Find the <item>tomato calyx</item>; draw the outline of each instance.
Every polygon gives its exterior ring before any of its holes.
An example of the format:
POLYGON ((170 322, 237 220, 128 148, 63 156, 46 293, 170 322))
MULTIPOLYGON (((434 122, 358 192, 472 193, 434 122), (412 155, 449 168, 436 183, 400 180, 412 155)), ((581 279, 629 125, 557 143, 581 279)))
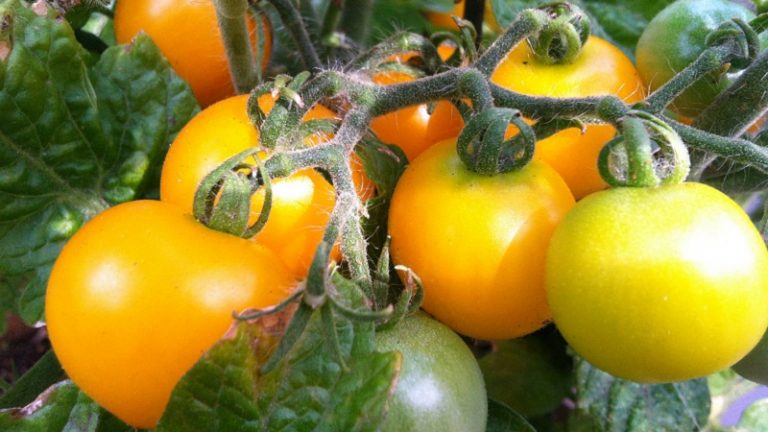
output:
POLYGON ((547 20, 542 29, 528 37, 528 41, 537 60, 546 64, 560 64, 569 63, 577 57, 583 45, 590 35, 589 17, 579 8, 571 4, 563 2, 558 2, 540 7, 546 14, 547 20))
POLYGON ((483 175, 493 175, 518 169, 526 165, 533 157, 536 138, 532 128, 524 121, 520 111, 516 109, 491 107, 480 112, 469 120, 459 136, 457 143, 457 151, 461 160, 471 171, 483 175), (521 131, 510 140, 505 140, 505 134, 510 124, 514 124, 521 131))
POLYGON ((686 147, 679 135, 666 123, 653 115, 643 111, 632 110, 617 122, 621 134, 606 144, 599 155, 598 162, 599 171, 604 180, 613 187, 652 187, 683 182, 687 176, 690 168, 690 158, 686 147))

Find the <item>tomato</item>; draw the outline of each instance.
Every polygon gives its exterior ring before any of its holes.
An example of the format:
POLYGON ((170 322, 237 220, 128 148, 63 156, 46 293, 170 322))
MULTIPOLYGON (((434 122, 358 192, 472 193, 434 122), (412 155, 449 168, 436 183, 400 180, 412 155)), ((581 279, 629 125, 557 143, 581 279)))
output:
MULTIPOLYGON (((651 20, 641 35, 636 48, 637 66, 643 80, 653 91, 660 87, 697 58, 706 47, 705 42, 706 36, 720 24, 731 18, 739 18, 749 21, 755 16, 741 4, 727 0, 679 0, 666 7, 651 20)), ((684 115, 694 117, 713 101, 717 95, 735 80, 736 75, 719 73, 706 76, 675 99, 671 108, 684 115)))
MULTIPOLYGON (((164 54, 176 72, 189 83, 199 103, 205 106, 235 94, 230 74, 224 46, 219 32, 215 8, 213 0, 119 0, 116 7, 114 21, 116 39, 120 43, 129 43, 136 34, 143 31, 149 35, 164 54)), ((270 55, 272 40, 268 22, 265 17, 263 21, 265 28, 265 35, 262 65, 265 69, 270 55)), ((254 22, 250 21, 249 25, 252 36, 251 44, 256 55, 258 50, 257 31, 254 22)))
POLYGON ((766 333, 755 348, 745 357, 733 366, 733 370, 743 377, 760 384, 764 385, 768 385, 768 333, 766 333))
POLYGON ((176 383, 215 342, 221 338, 233 322, 232 312, 250 308, 262 308, 274 305, 289 295, 295 283, 274 253, 257 243, 208 229, 175 205, 154 201, 132 201, 106 210, 84 225, 67 243, 55 263, 49 280, 45 306, 49 337, 56 355, 68 375, 85 393, 125 422, 137 427, 153 428, 160 417, 176 383))
MULTIPOLYGON (((559 98, 615 95, 628 103, 640 102, 645 96, 644 87, 631 61, 617 48, 606 41, 592 35, 584 45, 578 57, 570 64, 546 64, 537 60, 527 43, 518 44, 499 65, 490 78, 492 82, 510 90, 529 95, 559 98)), ((608 186, 600 177, 597 166, 598 156, 604 144, 614 137, 616 130, 610 125, 588 125, 584 133, 576 128, 566 129, 537 142, 534 158, 548 163, 563 177, 577 199, 608 186)))
MULTIPOLYGON (((381 141, 399 146, 404 152, 409 160, 412 160, 427 148, 437 142, 449 138, 458 136, 463 126, 463 120, 457 109, 448 101, 437 102, 431 115, 427 104, 405 107, 393 112, 374 118, 369 126, 381 141)), ((403 72, 390 71, 386 72, 380 72, 373 76, 373 81, 381 85, 390 85, 409 81, 415 79, 410 75, 403 72)))
POLYGON ((746 214, 730 198, 713 188, 698 183, 685 183, 654 188, 617 188, 593 194, 577 204, 561 223, 553 236, 547 257, 546 281, 548 298, 555 323, 574 350, 594 365, 618 377, 645 383, 673 382, 707 375, 730 366, 743 357, 754 347, 768 326, 768 253, 761 237, 746 214))
POLYGON ((485 432, 487 417, 487 398, 482 375, 476 360, 464 342, 448 328, 423 314, 419 313, 403 320, 391 329, 376 333, 377 350, 382 351, 399 351, 402 355, 402 364, 394 393, 391 400, 388 413, 381 430, 385 432, 417 431, 430 432, 485 432))
MULTIPOLYGON (((205 109, 191 120, 181 131, 170 147, 163 166, 160 184, 161 200, 181 205, 191 213, 197 186, 205 176, 230 157, 250 147, 259 145, 259 132, 250 122, 247 115, 247 96, 243 95, 226 99, 205 109)), ((317 246, 321 240, 335 202, 335 193, 331 184, 318 172, 313 169, 304 169, 286 178, 273 179, 273 202, 268 222, 254 239, 274 250, 297 277, 303 277, 307 272, 317 246)), ((370 198, 372 188, 362 172, 362 165, 357 164, 356 176, 360 196, 364 199, 370 198)), ((306 114, 305 119, 332 118, 336 115, 320 105, 306 114)), ((264 193, 261 189, 252 199, 252 221, 256 220, 263 206, 264 193)), ((269 111, 274 103, 270 96, 264 96, 258 101, 263 111, 269 111)), ((337 249, 333 257, 338 259, 339 254, 337 249)))
POLYGON ((535 161, 519 171, 491 176, 483 176, 469 171, 457 156, 455 140, 446 140, 431 147, 409 165, 400 179, 393 194, 389 216, 392 262, 409 267, 421 278, 425 292, 424 309, 458 333, 482 339, 504 339, 525 335, 541 327, 550 320, 550 312, 546 302, 544 288, 544 258, 549 239, 556 225, 575 202, 561 177, 544 162, 535 161))

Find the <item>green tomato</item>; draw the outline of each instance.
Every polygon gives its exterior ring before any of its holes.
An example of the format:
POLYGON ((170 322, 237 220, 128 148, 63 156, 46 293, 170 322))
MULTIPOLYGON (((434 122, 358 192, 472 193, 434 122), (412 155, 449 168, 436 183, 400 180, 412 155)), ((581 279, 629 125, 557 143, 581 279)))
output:
MULTIPOLYGON (((740 4, 727 0, 679 0, 669 5, 653 18, 640 37, 636 49, 637 66, 642 79, 653 91, 659 88, 696 59, 706 47, 705 42, 706 36, 723 22, 732 18, 739 18, 748 21, 754 18, 754 14, 740 4)), ((705 76, 675 99, 671 107, 682 115, 694 117, 705 108, 726 88, 736 79, 737 75, 721 72, 705 76)))
POLYGON ((759 383, 764 385, 768 385, 768 333, 766 333, 758 344, 748 355, 733 366, 734 371, 743 377, 754 382, 759 383))
POLYGON ((398 351, 402 353, 402 364, 397 384, 389 406, 389 411, 381 430, 387 432, 415 431, 426 432, 485 432, 487 419, 487 397, 481 372, 473 354, 459 336, 443 325, 423 314, 419 314, 406 318, 391 329, 376 334, 377 347, 378 351, 398 351))
POLYGON ((555 323, 574 350, 592 364, 617 377, 644 383, 665 383, 701 377, 731 366, 752 350, 768 327, 768 252, 761 236, 739 205, 714 188, 696 183, 683 183, 652 188, 616 188, 592 194, 578 203, 561 222, 551 240, 547 257, 546 288, 555 323))

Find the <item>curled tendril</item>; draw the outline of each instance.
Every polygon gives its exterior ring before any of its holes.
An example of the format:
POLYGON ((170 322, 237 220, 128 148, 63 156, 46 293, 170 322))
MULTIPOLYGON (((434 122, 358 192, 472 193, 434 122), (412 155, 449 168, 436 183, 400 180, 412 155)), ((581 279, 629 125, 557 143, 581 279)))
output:
POLYGON ((201 222, 215 229, 245 238, 250 238, 257 234, 263 227, 268 219, 272 204, 272 187, 271 180, 260 159, 256 154, 263 150, 257 146, 234 155, 203 178, 196 192, 193 204, 193 215, 201 222), (250 215, 250 205, 253 194, 263 185, 265 192, 264 202, 258 220, 253 225, 248 226, 250 215), (253 158, 256 162, 252 165, 245 162, 248 158, 253 158))
POLYGON ((761 44, 758 33, 750 24, 738 18, 734 18, 720 25, 718 28, 708 34, 705 43, 710 47, 730 44, 734 45, 733 56, 730 60, 731 68, 738 70, 747 68, 758 55, 761 48, 761 44))
POLYGON ((599 156, 598 167, 601 175, 608 184, 614 187, 650 187, 683 182, 687 176, 690 168, 690 161, 687 149, 679 135, 667 124, 651 114, 641 111, 632 111, 620 121, 619 126, 622 133, 604 146, 599 156))
POLYGON ((484 175, 494 175, 498 173, 508 172, 520 168, 528 163, 533 155, 536 139, 533 130, 523 119, 519 110, 507 108, 489 108, 482 111, 470 119, 458 138, 457 150, 460 157, 471 171, 484 175), (520 132, 509 140, 505 140, 505 135, 509 124, 514 124, 520 132))
POLYGON ((557 2, 541 6, 540 9, 546 12, 548 19, 541 30, 527 39, 538 60, 546 64, 561 63, 568 63, 574 60, 587 40, 590 34, 590 28, 589 19, 580 8, 568 3, 557 2))

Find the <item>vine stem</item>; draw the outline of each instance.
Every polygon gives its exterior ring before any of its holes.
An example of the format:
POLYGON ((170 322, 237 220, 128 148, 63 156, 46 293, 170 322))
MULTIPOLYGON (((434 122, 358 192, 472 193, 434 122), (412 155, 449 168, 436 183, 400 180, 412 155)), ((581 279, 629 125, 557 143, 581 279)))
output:
POLYGON ((248 0, 215 0, 215 5, 218 23, 230 68, 230 73, 236 92, 240 94, 247 92, 259 82, 259 75, 254 65, 254 59, 247 24, 246 14, 248 7, 248 0))
POLYGON ((661 113, 676 97, 704 76, 721 68, 728 60, 732 55, 733 51, 731 48, 722 46, 714 46, 703 51, 696 60, 685 68, 652 94, 646 98, 645 103, 647 106, 646 111, 655 114, 661 113))
POLYGON ((749 126, 766 113, 768 107, 768 51, 763 51, 754 61, 736 80, 731 86, 727 89, 697 117, 694 126, 700 129, 719 135, 734 137, 743 134, 749 126))
POLYGON ((322 67, 322 63, 315 49, 309 34, 306 29, 305 25, 299 10, 292 4, 290 0, 268 0, 275 8, 280 16, 284 26, 288 29, 302 57, 305 67, 314 72, 319 71, 322 67))

